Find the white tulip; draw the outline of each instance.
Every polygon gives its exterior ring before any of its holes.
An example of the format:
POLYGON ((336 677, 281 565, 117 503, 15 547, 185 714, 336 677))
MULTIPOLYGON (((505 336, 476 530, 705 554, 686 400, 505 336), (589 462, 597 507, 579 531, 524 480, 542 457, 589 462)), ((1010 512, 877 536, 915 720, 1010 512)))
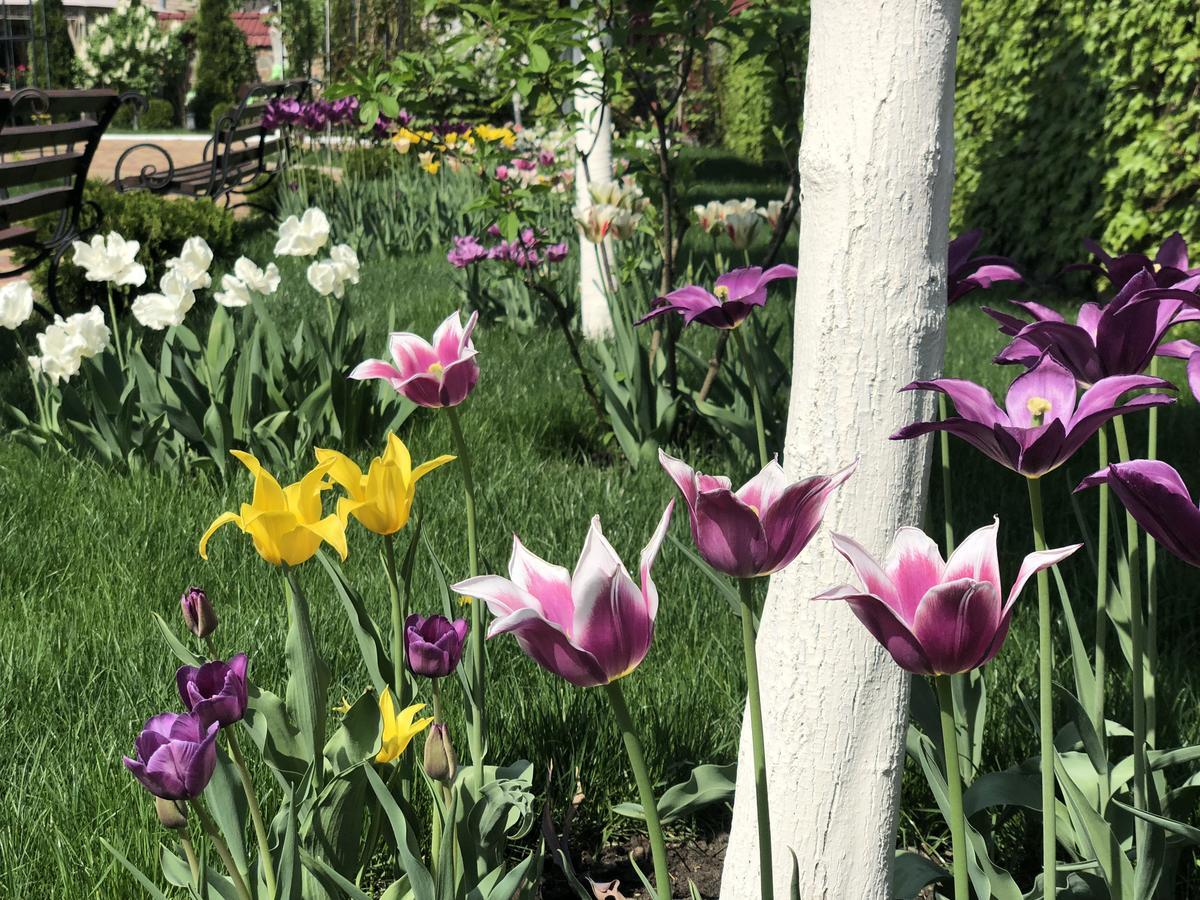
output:
POLYGON ((74 314, 65 320, 59 315, 36 339, 42 355, 29 358, 29 363, 34 372, 45 375, 52 383, 68 380, 78 373, 83 360, 101 352, 108 343, 110 333, 100 307, 93 307, 89 312, 74 314))
POLYGON ((233 274, 225 274, 222 278, 221 284, 222 290, 213 294, 213 299, 219 304, 228 308, 240 308, 249 305, 251 301, 250 291, 247 284, 233 274))
POLYGON ((205 289, 211 286, 211 277, 208 271, 213 261, 213 252, 203 237, 195 236, 186 241, 179 256, 167 262, 167 271, 178 272, 186 285, 191 290, 205 289))
POLYGON ((740 211, 727 214, 725 218, 725 227, 726 233, 737 250, 746 249, 752 242, 760 222, 758 215, 753 211, 740 211))
POLYGON ((102 309, 98 306, 93 306, 88 312, 73 314, 66 319, 66 325, 70 332, 78 341, 81 347, 81 354, 86 358, 96 355, 103 351, 108 344, 111 334, 102 309))
POLYGON ((344 295, 344 282, 339 276, 339 271, 336 263, 331 260, 325 260, 311 263, 306 272, 308 282, 314 289, 323 296, 333 296, 339 299, 344 295))
POLYGON ((314 255, 328 242, 330 227, 327 217, 319 208, 314 207, 305 211, 302 217, 290 216, 279 226, 278 239, 274 249, 275 255, 305 257, 314 255))
POLYGON ((33 290, 29 282, 21 280, 5 283, 0 289, 0 327, 15 329, 28 320, 32 314, 34 302, 33 290))
POLYGON ((153 330, 161 330, 167 327, 181 325, 187 313, 195 304, 195 294, 189 283, 179 269, 166 272, 160 282, 160 293, 151 293, 139 296, 132 304, 132 313, 140 324, 153 330))
POLYGON ((73 243, 75 264, 84 268, 87 280, 95 282, 106 282, 118 286, 141 286, 146 280, 145 268, 135 260, 140 247, 139 242, 126 240, 116 232, 110 232, 107 236, 94 235, 89 244, 79 240, 73 243))
POLYGON ((335 266, 339 280, 353 284, 358 284, 360 276, 360 262, 353 248, 346 244, 340 244, 332 247, 330 253, 330 262, 335 266))
POLYGON ((259 268, 253 261, 243 256, 234 263, 234 275, 251 290, 260 294, 267 295, 273 294, 277 289, 280 283, 280 273, 275 263, 269 263, 265 269, 259 268))
POLYGON ((702 230, 711 235, 720 234, 726 212, 726 205, 720 201, 711 201, 707 204, 694 206, 693 211, 698 224, 702 230))

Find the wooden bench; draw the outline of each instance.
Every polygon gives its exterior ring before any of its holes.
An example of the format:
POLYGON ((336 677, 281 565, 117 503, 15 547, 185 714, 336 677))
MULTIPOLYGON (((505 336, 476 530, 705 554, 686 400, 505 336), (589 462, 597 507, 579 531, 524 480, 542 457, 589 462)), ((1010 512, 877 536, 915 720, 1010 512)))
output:
MULTIPOLYGON (((125 151, 117 161, 113 182, 118 191, 147 190, 156 193, 208 198, 230 207, 234 194, 246 196, 263 190, 279 172, 282 164, 283 137, 273 128, 269 129, 264 117, 270 103, 290 99, 300 101, 307 97, 311 86, 310 79, 300 78, 245 85, 239 93, 239 102, 232 110, 217 119, 212 137, 206 145, 202 162, 177 168, 166 149, 152 143, 137 144, 125 151), (148 151, 156 155, 152 162, 136 165, 139 154, 143 159, 148 151), (138 167, 134 174, 122 175, 122 169, 128 164, 138 167)), ((250 206, 271 211, 251 201, 244 200, 231 206, 250 206)))
POLYGON ((19 265, 0 272, 1 279, 26 273, 48 259, 47 299, 55 312, 62 312, 57 295, 57 271, 64 253, 98 225, 98 207, 95 221, 85 227, 83 220, 84 201, 84 189, 90 165, 101 139, 122 103, 131 102, 143 107, 146 101, 140 95, 106 90, 43 90, 29 88, 0 93, 0 252, 27 249, 34 251, 19 265), (57 214, 56 223, 49 229, 34 222, 39 217, 57 214))

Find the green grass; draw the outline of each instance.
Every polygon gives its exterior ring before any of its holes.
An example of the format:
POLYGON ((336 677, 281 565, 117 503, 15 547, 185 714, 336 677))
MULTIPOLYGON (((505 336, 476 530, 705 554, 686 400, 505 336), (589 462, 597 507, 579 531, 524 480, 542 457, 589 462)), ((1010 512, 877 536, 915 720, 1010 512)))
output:
MULTIPOLYGON (((197 538, 211 519, 247 496, 247 478, 219 487, 188 473, 113 473, 91 463, 27 450, 0 440, 0 776, 0 896, 74 898, 138 896, 137 888, 98 842, 105 837, 151 873, 162 836, 147 796, 120 765, 145 717, 178 705, 173 686, 174 662, 152 619, 156 612, 179 631, 178 596, 191 582, 206 586, 223 622, 215 638, 224 654, 247 651, 254 681, 282 692, 285 614, 278 574, 257 559, 244 536, 229 528, 214 539, 207 564, 196 553, 197 538)), ((484 326, 475 334, 484 376, 463 412, 479 483, 482 569, 502 572, 515 531, 535 553, 572 566, 592 514, 601 513, 608 535, 626 561, 635 560, 674 488, 655 467, 631 472, 591 421, 560 337, 550 328, 524 335, 484 326)), ((626 687, 660 788, 680 780, 699 762, 726 762, 735 755, 743 692, 737 624, 711 586, 669 541, 654 572, 662 600, 655 646, 626 687)), ((561 811, 573 790, 577 769, 585 795, 578 847, 627 825, 609 813, 611 803, 635 796, 621 747, 601 694, 560 683, 523 657, 509 638, 489 643, 493 758, 534 760, 539 785, 561 811)), ((1161 746, 1200 741, 1194 652, 1200 629, 1191 571, 1161 552, 1161 746)), ((416 258, 370 262, 347 302, 377 329, 380 353, 388 319, 427 334, 457 302, 441 253, 416 258)), ((1020 604, 1010 641, 988 673, 990 714, 984 767, 1003 768, 1031 755, 1036 741, 1015 692, 1035 693, 1035 638, 1032 596, 1020 604)), ((961 536, 1001 515, 1001 563, 1008 579, 1031 544, 1023 483, 960 443, 954 444, 955 522, 961 536)), ((336 674, 332 697, 354 696, 367 685, 346 621, 317 563, 300 572, 312 601, 317 637, 336 674)), ((460 481, 453 466, 424 479, 417 494, 426 532, 451 574, 465 573, 466 555, 460 481)), ((951 310, 947 372, 1001 387, 1015 374, 988 362, 1001 343, 991 322, 967 302, 951 310)), ((378 539, 353 526, 346 570, 383 622, 387 603, 378 539)), ((1065 471, 1046 478, 1050 543, 1079 540, 1067 490, 1092 469, 1090 446, 1065 471)), ((1187 441, 1200 422, 1189 401, 1163 413, 1163 455, 1196 484, 1200 469, 1187 441)), ((918 773, 906 777, 902 841, 938 840, 944 833, 918 773)), ((417 461, 451 450, 445 418, 419 410, 401 431, 417 461)), ((277 302, 291 316, 325 313, 294 265, 284 274, 292 287, 277 302)), ((1089 565, 1081 557, 1062 567, 1082 619, 1091 603, 1089 565)), ((717 470, 743 471, 701 432, 684 452, 717 470)), ((421 556, 415 594, 417 608, 436 611, 440 604, 428 559, 421 556)), ((1007 840, 999 861, 1029 875, 1020 834, 1007 840)), ((18 393, 23 384, 6 343, 5 397, 18 393)), ((1124 696, 1115 684, 1110 716, 1127 721, 1124 696)), ((1144 447, 1144 415, 1133 427, 1134 447, 1144 447)), ((672 532, 687 543, 685 520, 679 513, 672 532)), ((1094 496, 1081 496, 1085 516, 1093 521, 1094 496)), ((941 510, 940 489, 935 478, 930 509, 941 510)), ((250 254, 265 254, 268 242, 259 237, 250 254)), ((940 515, 930 515, 930 532, 940 534, 940 515)))

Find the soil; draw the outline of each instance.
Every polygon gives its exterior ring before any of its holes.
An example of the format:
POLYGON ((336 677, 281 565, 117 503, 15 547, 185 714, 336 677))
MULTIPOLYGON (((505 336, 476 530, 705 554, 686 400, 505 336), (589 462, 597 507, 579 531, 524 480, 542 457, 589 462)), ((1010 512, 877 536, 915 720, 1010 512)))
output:
MULTIPOLYGON (((596 856, 586 852, 575 864, 577 875, 582 879, 591 879, 597 900, 637 900, 648 896, 637 873, 629 861, 631 855, 642 871, 651 877, 652 865, 648 843, 643 836, 626 845, 605 847, 596 856)), ((728 840, 728 833, 699 837, 668 846, 668 861, 672 884, 672 898, 689 898, 688 881, 694 882, 703 900, 717 900, 719 896, 721 871, 728 840)), ((548 862, 544 870, 541 897, 545 900, 578 900, 557 866, 548 862)))

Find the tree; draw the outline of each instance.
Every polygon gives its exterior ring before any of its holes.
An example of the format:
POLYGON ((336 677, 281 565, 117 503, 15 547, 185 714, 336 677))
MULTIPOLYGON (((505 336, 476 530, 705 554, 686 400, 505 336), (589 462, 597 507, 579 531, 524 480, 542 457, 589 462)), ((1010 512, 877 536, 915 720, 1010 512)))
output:
MULTIPOLYGON (((953 168, 953 82, 960 0, 813 0, 800 170, 804 196, 795 323, 794 372, 785 460, 789 476, 834 471, 860 455, 859 469, 838 492, 825 518, 828 528, 853 535, 876 554, 887 548, 898 526, 920 524, 926 497, 929 445, 887 440, 901 425, 934 415, 932 396, 896 392, 910 380, 937 376, 944 352, 946 251, 953 168)), ((812 604, 810 597, 847 579, 848 571, 821 533, 794 567, 773 578, 759 632, 759 669, 765 693, 766 762, 770 784, 776 885, 788 885, 795 852, 801 897, 890 900, 895 828, 903 760, 909 680, 843 604, 812 604)), ((758 885, 755 800, 748 728, 743 728, 736 805, 720 896, 755 897, 758 885)))
MULTIPOLYGON (((601 75, 578 53, 582 72, 579 85, 574 94, 574 111, 577 117, 576 144, 578 159, 576 166, 576 201, 580 211, 586 211, 592 203, 589 188, 589 184, 611 180, 613 176, 612 147, 612 125, 609 108, 602 95, 601 75)), ((607 242, 592 245, 581 237, 579 241, 580 251, 580 324, 584 337, 589 340, 600 340, 612 336, 613 325, 604 284, 605 275, 600 254, 610 254, 607 242)), ((601 49, 599 37, 590 41, 589 53, 598 53, 601 49)))
POLYGON ((192 108, 198 127, 209 128, 215 114, 219 116, 237 97, 239 88, 256 80, 253 55, 241 30, 232 19, 229 0, 201 0, 195 24, 196 72, 192 108))
POLYGON ((52 89, 75 87, 76 70, 75 59, 75 50, 70 38, 62 0, 38 0, 32 11, 33 40, 30 55, 32 74, 32 84, 52 89))
POLYGON ((138 92, 148 97, 160 96, 166 91, 172 78, 179 70, 184 51, 176 33, 161 29, 154 14, 140 3, 120 5, 111 13, 99 18, 93 26, 82 48, 78 63, 83 83, 89 87, 107 87, 138 92))

